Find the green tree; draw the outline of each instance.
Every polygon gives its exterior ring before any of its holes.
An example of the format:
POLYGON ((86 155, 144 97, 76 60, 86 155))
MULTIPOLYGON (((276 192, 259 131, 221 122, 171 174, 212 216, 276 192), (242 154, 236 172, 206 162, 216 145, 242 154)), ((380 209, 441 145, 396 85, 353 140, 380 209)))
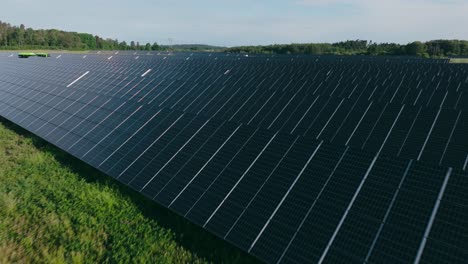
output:
POLYGON ((126 42, 124 41, 123 41, 119 43, 119 49, 122 50, 127 50, 128 48, 128 46, 126 42))
POLYGON ((159 50, 160 48, 160 47, 157 42, 154 42, 151 47, 151 50, 156 51, 154 50, 159 50))
POLYGON ((426 53, 426 49, 425 45, 421 42, 420 41, 416 41, 406 45, 405 50, 408 55, 419 56, 420 56, 426 53))

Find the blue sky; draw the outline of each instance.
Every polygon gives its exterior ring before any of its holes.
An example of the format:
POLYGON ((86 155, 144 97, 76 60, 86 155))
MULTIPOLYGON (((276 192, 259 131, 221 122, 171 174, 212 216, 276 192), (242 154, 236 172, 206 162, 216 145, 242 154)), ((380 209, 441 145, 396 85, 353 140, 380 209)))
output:
POLYGON ((0 12, 0 20, 18 25, 22 23, 28 27, 39 28, 57 28, 70 31, 86 32, 127 41, 134 40, 143 43, 156 41, 163 44, 174 43, 200 43, 226 46, 302 42, 331 42, 352 39, 365 39, 377 42, 392 42, 405 43, 416 40, 447 39, 468 39, 468 0, 274 0, 199 0, 195 1, 181 0, 134 0, 130 1, 116 0, 111 1, 95 0, 50 0, 46 1, 28 0, 2 0, 0 12))

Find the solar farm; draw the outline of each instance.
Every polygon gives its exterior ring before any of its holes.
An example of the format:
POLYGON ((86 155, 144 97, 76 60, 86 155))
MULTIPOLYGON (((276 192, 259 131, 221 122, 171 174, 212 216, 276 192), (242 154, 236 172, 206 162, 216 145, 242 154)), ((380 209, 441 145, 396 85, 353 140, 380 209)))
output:
POLYGON ((468 64, 452 64, 447 60, 433 60, 405 57, 282 55, 249 55, 218 53, 170 53, 116 52, 105 54, 54 54, 46 58, 35 57, 21 59, 8 53, 0 53, 0 116, 18 125, 143 195, 156 203, 173 211, 213 234, 267 263, 464 263, 468 257, 468 64))

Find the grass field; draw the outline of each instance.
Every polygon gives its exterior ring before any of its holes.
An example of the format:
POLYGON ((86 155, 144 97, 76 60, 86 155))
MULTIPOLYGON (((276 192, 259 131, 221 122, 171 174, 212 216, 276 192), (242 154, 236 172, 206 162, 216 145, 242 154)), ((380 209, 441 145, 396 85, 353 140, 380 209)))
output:
POLYGON ((172 212, 155 204, 130 189, 8 121, 0 117, 0 263, 22 262, 33 263, 202 263, 210 262, 219 263, 256 263, 255 259, 205 231, 172 212))
POLYGON ((60 50, 39 50, 41 49, 33 50, 28 50, 30 49, 23 50, 20 49, 16 50, 0 50, 0 52, 9 53, 29 52, 36 53, 57 53, 61 54, 65 53, 70 54, 87 54, 91 51, 78 51, 60 50))
POLYGON ((450 63, 468 63, 468 58, 452 58, 454 59, 450 59, 450 63))

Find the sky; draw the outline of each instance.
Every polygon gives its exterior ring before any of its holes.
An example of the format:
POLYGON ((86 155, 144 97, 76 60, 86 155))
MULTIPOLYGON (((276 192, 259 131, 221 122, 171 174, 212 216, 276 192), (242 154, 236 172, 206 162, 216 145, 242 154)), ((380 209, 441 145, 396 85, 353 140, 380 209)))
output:
POLYGON ((64 30, 91 33, 106 38, 129 41, 133 40, 141 43, 180 44, 196 43, 224 46, 276 44, 285 43, 330 42, 359 39, 377 42, 393 42, 405 44, 417 40, 424 41, 436 39, 468 39, 468 0, 195 0, 115 0, 111 1, 97 0, 47 0, 43 1, 31 0, 2 0, 0 11, 0 20, 16 25, 23 24, 27 27, 48 29, 53 28, 64 30))

